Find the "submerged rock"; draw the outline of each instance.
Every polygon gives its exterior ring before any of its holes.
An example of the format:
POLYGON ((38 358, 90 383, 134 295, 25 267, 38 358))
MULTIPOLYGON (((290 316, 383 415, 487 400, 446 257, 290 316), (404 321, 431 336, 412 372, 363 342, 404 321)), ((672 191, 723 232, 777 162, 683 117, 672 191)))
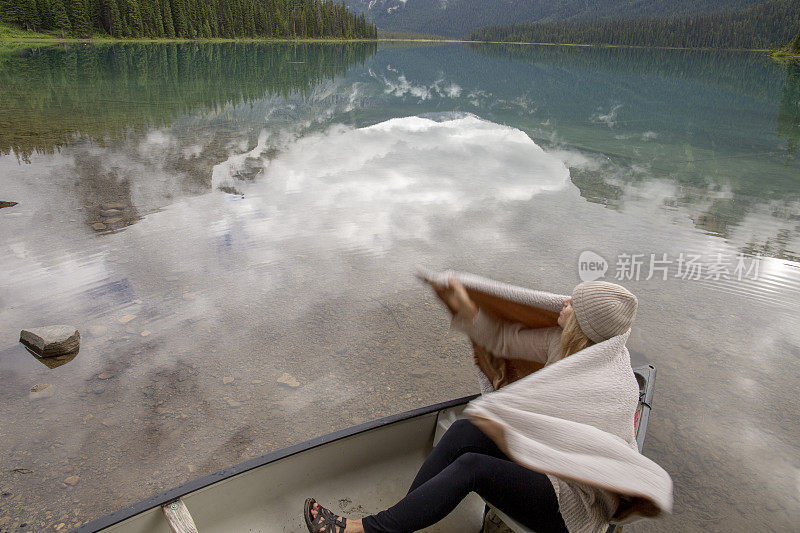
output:
POLYGON ((89 329, 90 334, 94 337, 101 337, 105 335, 107 333, 108 329, 106 326, 96 325, 92 326, 90 326, 89 329))
POLYGON ((129 314, 124 316, 117 320, 122 324, 126 324, 131 321, 135 319, 137 315, 133 314, 129 314))
POLYGON ((290 387, 295 388, 299 387, 300 385, 299 381, 291 375, 287 373, 283 373, 278 379, 277 382, 286 385, 290 387))
POLYGON ((79 350, 80 336, 78 330, 73 327, 65 325, 52 325, 26 330, 22 330, 20 334, 20 341, 28 347, 37 355, 41 357, 55 357, 75 352, 79 350))
POLYGON ((54 388, 49 384, 38 384, 32 387, 29 392, 29 398, 32 400, 37 400, 52 397, 54 393, 54 388))

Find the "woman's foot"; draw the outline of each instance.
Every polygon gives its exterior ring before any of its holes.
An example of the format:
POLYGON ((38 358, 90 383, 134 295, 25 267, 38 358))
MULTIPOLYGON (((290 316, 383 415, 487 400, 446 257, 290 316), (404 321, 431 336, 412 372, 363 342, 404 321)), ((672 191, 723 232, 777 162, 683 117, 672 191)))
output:
POLYGON ((336 515, 331 511, 319 505, 312 497, 305 501, 304 514, 307 527, 311 533, 341 533, 346 530, 349 533, 363 533, 364 531, 360 520, 350 521, 347 519, 336 515))

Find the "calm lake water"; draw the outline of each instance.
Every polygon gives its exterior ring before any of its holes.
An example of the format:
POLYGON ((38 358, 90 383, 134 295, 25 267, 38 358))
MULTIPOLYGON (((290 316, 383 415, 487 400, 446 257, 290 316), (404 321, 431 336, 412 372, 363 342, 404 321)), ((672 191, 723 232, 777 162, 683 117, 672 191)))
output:
POLYGON ((448 329, 447 313, 412 275, 416 266, 460 269, 531 287, 567 294, 579 280, 578 256, 590 250, 608 261, 607 280, 621 279, 641 300, 630 347, 636 360, 657 366, 656 394, 645 451, 675 479, 675 513, 662 520, 638 523, 625 531, 792 531, 800 520, 800 363, 800 160, 800 70, 777 65, 761 54, 474 45, 387 46, 189 45, 64 46, 0 53, 0 200, 19 203, 0 212, 0 531, 63 530, 225 466, 356 423, 477 391, 468 342, 448 329), (17 342, 20 329, 61 322, 76 326, 83 336, 78 356, 43 364, 17 342))

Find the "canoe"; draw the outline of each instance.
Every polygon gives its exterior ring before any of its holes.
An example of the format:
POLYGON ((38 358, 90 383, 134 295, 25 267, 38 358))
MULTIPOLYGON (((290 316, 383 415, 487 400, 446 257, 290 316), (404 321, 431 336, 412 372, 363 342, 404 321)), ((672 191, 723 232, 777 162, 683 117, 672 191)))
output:
MULTIPOLYGON (((355 518, 389 507, 403 497, 422 463, 446 430, 461 414, 474 395, 458 398, 398 414, 345 429, 251 459, 156 495, 86 524, 74 531, 82 533, 104 531, 118 533, 169 533, 173 531, 192 531, 189 526, 180 530, 179 520, 193 521, 199 532, 264 532, 303 533, 307 531, 302 516, 304 498, 313 497, 339 514, 355 518)), ((448 517, 424 531, 429 532, 480 532, 488 506, 473 492, 448 517)), ((638 447, 642 450, 649 416, 656 370, 652 365, 633 368, 640 386, 640 398, 635 420, 638 447)), ((498 512, 513 531, 527 531, 498 512)))

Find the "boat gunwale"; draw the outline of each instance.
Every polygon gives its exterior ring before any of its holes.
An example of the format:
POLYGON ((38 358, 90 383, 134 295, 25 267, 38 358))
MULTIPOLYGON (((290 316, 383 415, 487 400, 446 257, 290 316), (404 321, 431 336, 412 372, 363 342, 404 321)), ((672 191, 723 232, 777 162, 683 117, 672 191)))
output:
POLYGON ((349 437, 385 426, 422 416, 468 403, 481 394, 472 394, 461 397, 429 405, 366 422, 304 441, 300 443, 261 455, 222 469, 167 490, 91 521, 73 530, 72 533, 88 533, 102 530, 159 506, 238 475, 299 453, 349 437))

